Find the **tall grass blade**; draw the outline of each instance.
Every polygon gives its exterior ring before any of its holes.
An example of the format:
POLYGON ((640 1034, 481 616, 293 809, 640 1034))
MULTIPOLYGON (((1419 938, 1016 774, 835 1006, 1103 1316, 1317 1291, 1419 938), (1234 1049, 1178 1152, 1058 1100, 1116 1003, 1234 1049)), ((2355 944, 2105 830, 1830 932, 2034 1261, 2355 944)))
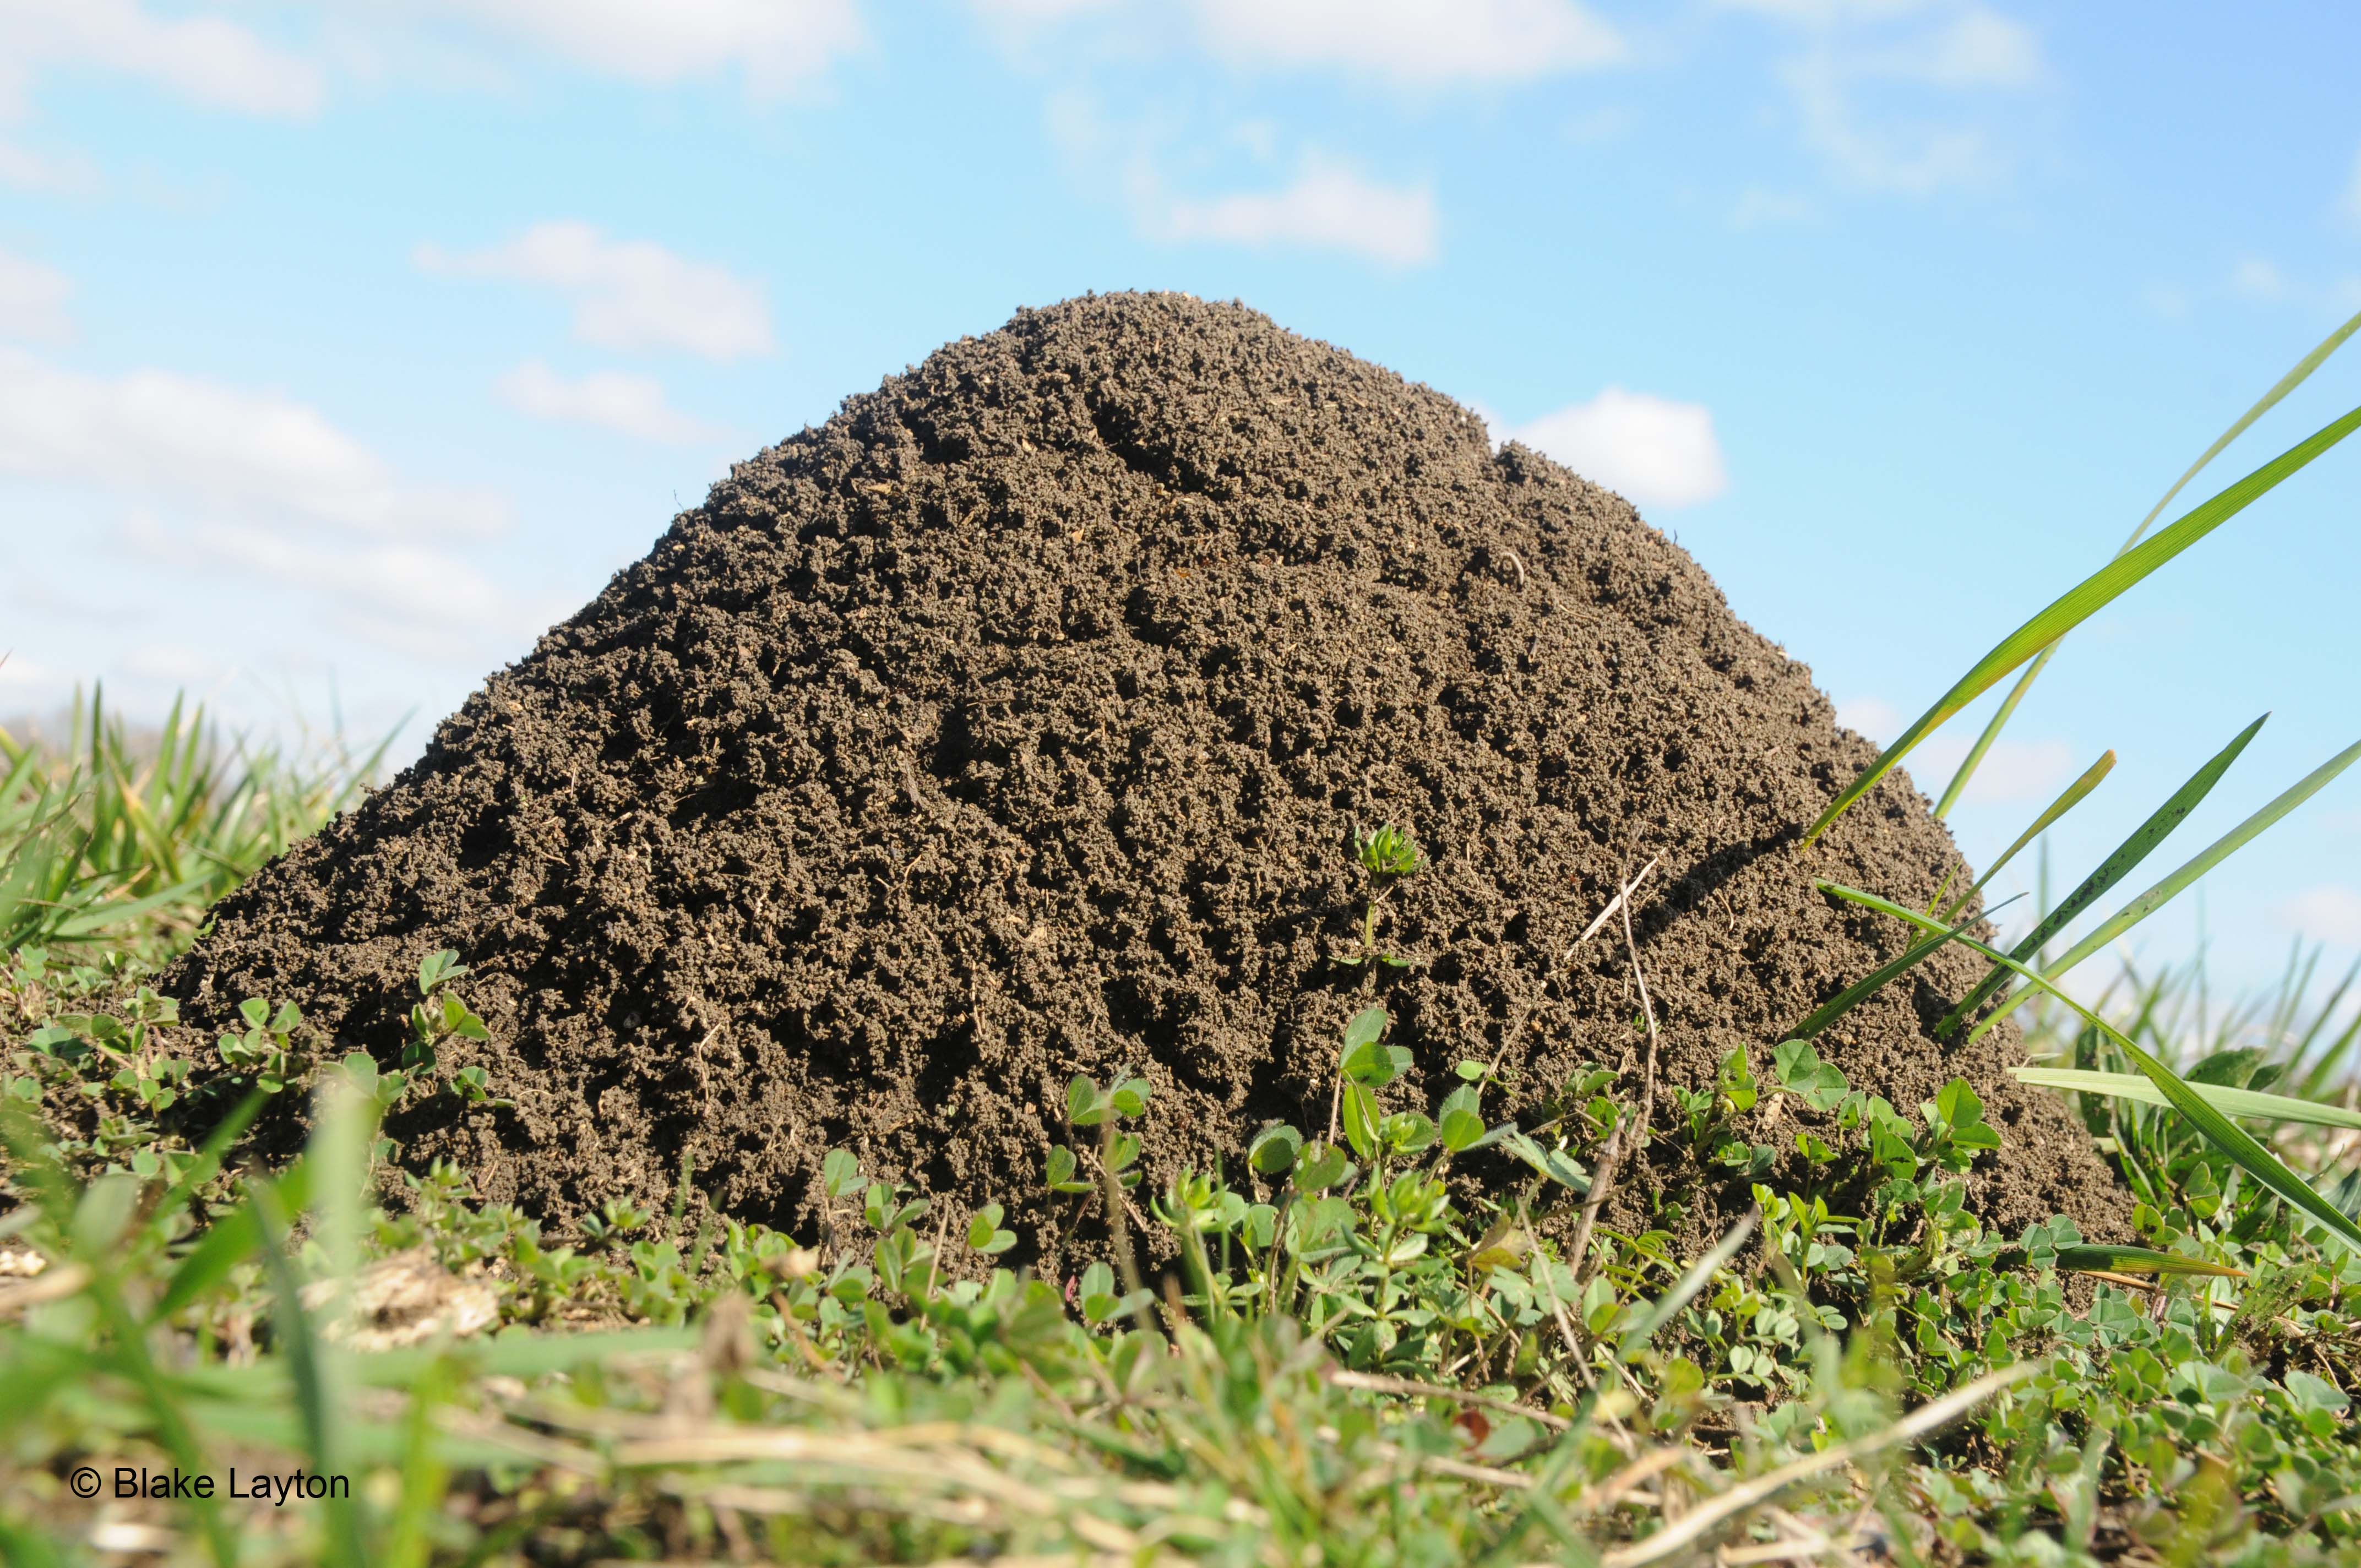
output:
MULTIPOLYGON (((150 1311, 150 1321, 162 1321, 212 1288, 263 1245, 263 1230, 251 1197, 248 1201, 215 1219, 199 1241, 181 1259, 150 1311)), ((310 1194, 313 1170, 308 1160, 300 1159, 276 1180, 276 1201, 281 1212, 295 1212, 305 1206, 310 1194)), ((250 1185, 260 1186, 259 1178, 250 1185)))
MULTIPOLYGON (((2331 355, 2361 327, 2361 313, 2356 313, 2324 338, 2234 422, 2180 477, 2140 521, 2116 553, 2118 557, 2134 547, 2178 495, 2206 466, 2260 418, 2306 379, 2331 355)), ((1945 818, 1993 745, 2059 645, 2053 641, 2040 652, 1990 720, 1947 787, 1934 815, 1945 818)))
POLYGON ((2174 483, 2133 532, 2125 548, 2137 542, 2161 513, 2200 471, 2261 417, 2303 382, 2328 356, 2361 329, 2361 313, 2357 313, 2333 331, 2224 432, 2174 483))
POLYGON ((1817 1009, 1786 1033, 1784 1039, 1810 1040, 1863 1001, 1937 951, 1985 916, 1980 914, 1916 943, 1817 1009))
POLYGON ((1939 917, 1956 921, 1960 914, 2023 849, 2084 799, 2114 770, 2117 755, 2111 748, 2079 778, 2069 785, 2018 837, 1970 888, 1954 900, 1939 917))
MULTIPOLYGON (((2361 1113, 2299 1098, 2192 1081, 2191 1089, 2227 1115, 2297 1124, 2361 1129, 2361 1113)), ((2010 1069, 2019 1080, 2039 1086, 2114 1097, 2149 1104, 2167 1105, 2172 1103, 2144 1075, 2026 1066, 2010 1069)))
MULTIPOLYGON (((275 1324, 295 1387, 307 1454, 314 1474, 328 1475, 344 1474, 336 1431, 338 1407, 330 1390, 330 1373, 306 1309, 288 1245, 288 1219, 274 1188, 266 1182, 254 1187, 251 1205, 272 1289, 275 1324)), ((353 1499, 332 1495, 321 1501, 326 1523, 327 1561, 343 1568, 367 1568, 367 1555, 353 1499)))
MULTIPOLYGON (((2094 929, 2045 970, 2049 976, 2061 976, 2151 915, 2309 798, 2361 758, 2361 741, 2356 742, 2306 776, 2094 929)), ((2030 989, 2021 989, 1969 1035, 1973 1041, 2032 994, 2030 989)))
POLYGON ((168 1214, 188 1202, 192 1194, 216 1175, 232 1145, 252 1123, 269 1096, 259 1087, 249 1091, 209 1135, 181 1179, 169 1189, 156 1207, 159 1214, 168 1214))
MULTIPOLYGON (((141 1392, 157 1442, 183 1472, 204 1474, 202 1451, 181 1405, 153 1358, 143 1326, 133 1312, 117 1272, 120 1252, 114 1235, 95 1235, 76 1222, 90 1205, 88 1190, 78 1193, 70 1174, 53 1160, 41 1125, 12 1105, 0 1103, 0 1144, 16 1166, 11 1178, 31 1192, 89 1274, 84 1289, 111 1341, 103 1359, 110 1370, 141 1392)), ((234 1568, 239 1555, 215 1499, 203 1496, 190 1503, 217 1568, 234 1568)))
MULTIPOLYGON (((2257 718, 2197 771, 2061 903, 2011 950, 2011 959, 2021 961, 2032 959, 2049 940, 2135 868, 2195 809, 2267 721, 2268 714, 2257 718)), ((2006 971, 1996 965, 1986 972, 1971 994, 1937 1024, 1938 1038, 1949 1038, 1966 1018, 1993 996, 2007 981, 2006 971)))
POLYGON ((2361 1033, 2361 1012, 2356 1012, 2338 1035, 2315 1054, 2315 1046, 2338 1012, 2341 1003, 2361 973, 2361 958, 2357 958, 2316 1012, 2313 1022, 2298 1047, 2290 1055, 2290 1077, 2300 1074, 2302 1091, 2309 1097, 2326 1091, 2361 1033))
POLYGON ((2361 408, 2356 408, 2227 488, 2082 581, 1999 642, 1838 796, 1806 833, 1804 842, 1811 843, 1933 730, 2014 670, 2336 444, 2361 425, 2361 408))
POLYGON ((1994 712, 1954 773, 1940 797, 1933 814, 1939 819, 1947 818, 1990 751, 2059 645, 2055 641, 2040 651, 1994 712))
POLYGON ((1710 1281, 1714 1274, 1734 1257, 1752 1234, 1759 1220, 1759 1212, 1751 1212, 1740 1220, 1712 1249, 1694 1262, 1675 1284, 1622 1338, 1619 1356, 1626 1364, 1636 1361, 1652 1337, 1710 1281))
POLYGON ((2192 1257, 2143 1247, 2088 1245, 2059 1249, 2054 1264, 2060 1271, 2080 1273, 2104 1272, 2122 1274, 2219 1277, 2246 1277, 2244 1270, 2192 1257))
POLYGON ((383 1568, 426 1568, 434 1551, 433 1522, 443 1503, 450 1480, 450 1468, 441 1450, 434 1418, 435 1409, 449 1398, 457 1377, 448 1357, 437 1357, 423 1378, 409 1389, 410 1405, 404 1420, 401 1489, 383 1556, 383 1568))
MULTIPOLYGON (((2168 1103, 2238 1167, 2281 1199, 2319 1222, 2356 1254, 2361 1254, 2361 1226, 2295 1174, 2251 1135, 2218 1110, 2166 1065, 2041 975, 2005 954, 1966 936, 1952 938, 2011 969, 2060 1002, 2120 1049, 2164 1096, 2168 1103)), ((1829 894, 1894 916, 1931 933, 1945 929, 1933 918, 1879 896, 1824 880, 1814 884, 1829 894)))

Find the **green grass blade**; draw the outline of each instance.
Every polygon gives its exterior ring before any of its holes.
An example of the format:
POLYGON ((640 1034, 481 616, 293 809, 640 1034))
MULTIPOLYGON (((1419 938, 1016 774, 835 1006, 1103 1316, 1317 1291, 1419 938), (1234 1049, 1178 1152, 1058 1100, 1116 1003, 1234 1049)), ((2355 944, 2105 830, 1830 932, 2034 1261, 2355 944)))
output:
POLYGON ((2059 1249, 2055 1265, 2060 1271, 2084 1273, 2098 1271, 2124 1274, 2223 1277, 2246 1277, 2245 1271, 2224 1265, 2144 1247, 2089 1245, 2059 1249))
POLYGON ((1940 916, 1947 920, 1956 920, 1966 906, 2023 849, 2084 799, 2114 770, 2117 754, 2111 749, 2063 791, 2018 837, 1967 891, 1960 895, 1940 916))
POLYGON ((434 1552, 433 1520, 442 1507, 450 1481, 450 1467, 441 1450, 434 1417, 436 1407, 451 1398, 457 1376, 448 1357, 435 1360, 427 1374, 410 1388, 410 1406, 405 1415, 400 1494, 382 1557, 383 1568, 425 1568, 434 1552))
MULTIPOLYGON (((2051 938, 2133 870, 2199 806, 2270 716, 2258 718, 2196 772, 2061 903, 2011 950, 2013 959, 2031 959, 2051 938)), ((1992 997, 2007 981, 2006 971, 1996 965, 1986 972, 1973 991, 1936 1025, 1938 1038, 1949 1038, 1964 1020, 1992 997)))
MULTIPOLYGON (((2171 502, 2202 469, 2314 371, 2331 355, 2361 327, 2361 313, 2357 313, 2330 334, 2235 422, 2194 461, 2163 495, 2117 550, 2118 557, 2135 546, 2171 502)), ((1935 812, 1938 818, 1946 817, 1993 745, 2059 645, 2053 641, 2036 658, 1987 725, 1949 784, 1935 812)))
POLYGON ((1946 818, 1980 767, 1982 762, 2058 649, 2059 643, 2053 642, 2039 652, 1987 723, 1947 785, 1933 813, 1938 818, 1946 818))
MULTIPOLYGON (((2254 1179, 2325 1227, 2356 1254, 2361 1254, 2361 1228, 2165 1065, 2115 1028, 2030 968, 1971 938, 1958 936, 1953 938, 2004 964, 2057 999, 2119 1048, 2162 1093, 2169 1106, 2192 1124, 2204 1137, 2254 1179)), ((1828 894, 1899 918, 1930 933, 1945 929, 1933 918, 1873 894, 1825 881, 1814 884, 1828 894)))
MULTIPOLYGON (((314 1475, 341 1475, 341 1446, 336 1438, 339 1408, 330 1390, 330 1372, 309 1315, 301 1299, 301 1288, 288 1247, 288 1220, 277 1191, 268 1183, 255 1186, 251 1204, 272 1288, 276 1329, 295 1386, 306 1451, 314 1475)), ((327 1561, 346 1568, 367 1568, 368 1559, 353 1499, 332 1496, 321 1500, 326 1526, 327 1561)))
POLYGON ((1669 1321, 1710 1281, 1715 1272, 1729 1263, 1752 1235, 1760 1213, 1751 1212, 1740 1220, 1716 1245, 1686 1269, 1672 1288, 1621 1338, 1619 1358, 1627 1364, 1636 1361, 1654 1333, 1669 1321))
POLYGON ((2136 543, 2162 512, 2196 475, 2263 415, 2305 380, 2329 356, 2361 328, 2361 313, 2357 313, 2333 331, 2221 435, 2167 491, 2126 542, 2125 549, 2136 543))
MULTIPOLYGON (((10 1177, 32 1193, 72 1246, 77 1260, 91 1269, 85 1290, 111 1340, 104 1358, 117 1375, 141 1391, 156 1441, 184 1472, 204 1474, 202 1453, 185 1413, 152 1354, 142 1323, 136 1318, 117 1274, 118 1255, 108 1247, 83 1247, 76 1239, 71 1218, 81 1196, 68 1172, 51 1159, 40 1124, 11 1105, 0 1104, 0 1142, 16 1166, 10 1177)), ((234 1568, 239 1553, 215 1498, 204 1496, 189 1503, 217 1568, 234 1568)))
MULTIPOLYGON (((163 1321, 216 1285, 261 1245, 263 1235, 251 1201, 216 1219, 192 1248, 183 1255, 149 1313, 151 1322, 163 1321)), ((280 1202, 288 1211, 301 1210, 307 1201, 311 1179, 309 1164, 301 1160, 278 1180, 280 1202)))
POLYGON ((447 1348, 424 1345, 353 1354, 346 1367, 355 1387, 407 1388, 423 1376, 436 1359, 447 1354, 462 1358, 472 1376, 511 1377, 528 1381, 609 1358, 650 1355, 694 1349, 702 1340, 699 1329, 683 1326, 549 1334, 509 1332, 488 1341, 471 1341, 447 1348))
POLYGON ((166 1191, 153 1212, 158 1220, 165 1220, 188 1204, 193 1193, 214 1177, 234 1141, 249 1126, 269 1096, 258 1087, 249 1091, 214 1129, 181 1178, 166 1191))
MULTIPOLYGON (((2361 754, 2361 741, 2356 741, 2305 777, 2101 925, 2045 970, 2049 976, 2061 976, 2163 906, 2346 770, 2361 754)), ((1971 1041, 1982 1035, 2032 994, 2029 990, 2020 990, 1971 1033, 1971 1041)))
POLYGON ((1937 951, 1983 917, 1981 914, 1919 941, 1821 1005, 1786 1033, 1784 1039, 1810 1040, 1863 1001, 1937 951))
POLYGON ((2015 669, 2190 547, 2361 427, 2361 408, 2356 408, 2227 488, 2082 581, 2007 636, 1969 671, 1840 795, 1806 833, 1804 842, 1810 843, 1933 730, 2015 669))
POLYGON ((2308 1096, 2324 1092, 2361 1033, 2361 1013, 2355 1014, 2342 1031, 2323 1048, 2315 1049, 2324 1030, 2334 1022, 2342 1003, 2356 979, 2361 979, 2361 958, 2356 958, 2317 1011, 2300 1045, 2289 1054, 2290 1077, 2301 1076, 2302 1091, 2308 1096))
MULTIPOLYGON (((2298 1098, 2215 1085, 2191 1083, 2191 1090, 2227 1115, 2307 1124, 2361 1129, 2361 1112, 2298 1098)), ((2110 1096, 2157 1105, 2171 1103, 2144 1075, 2027 1066, 2010 1069, 2019 1080, 2040 1086, 2110 1096)))

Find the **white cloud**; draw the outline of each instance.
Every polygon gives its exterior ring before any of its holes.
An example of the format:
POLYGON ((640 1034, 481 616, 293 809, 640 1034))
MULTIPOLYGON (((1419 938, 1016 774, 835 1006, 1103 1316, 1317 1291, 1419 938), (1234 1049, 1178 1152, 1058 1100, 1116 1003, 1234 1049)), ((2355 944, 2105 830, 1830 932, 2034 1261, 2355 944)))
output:
POLYGON ((2158 283, 2150 285, 2142 292, 2143 302, 2157 314, 2169 320, 2180 320, 2188 317, 2192 305, 2188 291, 2174 285, 2158 283))
POLYGON ((1888 743, 1901 732, 1905 721, 1899 710, 1891 703, 1874 696, 1856 696, 1837 703, 1836 719, 1839 725, 1851 729, 1881 746, 1888 743))
POLYGON ((0 473, 71 482, 244 511, 259 510, 305 521, 378 531, 489 532, 507 521, 503 503, 481 493, 422 490, 401 485, 382 460, 313 409, 281 398, 150 368, 107 379, 64 369, 21 350, 0 347, 0 473))
POLYGON ((259 578, 293 591, 293 598, 332 616, 339 630, 421 659, 472 663, 485 650, 539 630, 555 618, 553 609, 506 590, 480 569, 445 550, 408 541, 357 543, 347 540, 324 542, 280 529, 214 521, 182 527, 144 516, 134 518, 126 530, 126 543, 150 560, 188 571, 217 574, 246 582, 259 578))
POLYGON ((545 49, 585 68, 651 85, 671 85, 739 70, 750 89, 761 95, 790 91, 816 78, 838 57, 859 47, 866 38, 855 0, 427 0, 412 10, 427 9, 469 25, 545 49))
POLYGON ((653 378, 611 371, 593 372, 575 380, 563 378, 540 360, 522 363, 498 381, 496 390, 512 408, 542 419, 590 425, 649 442, 671 444, 694 444, 723 439, 727 433, 670 407, 663 385, 653 378))
MULTIPOLYGON (((1988 750, 1962 798, 1971 805, 2048 804, 2076 773, 2073 745, 2062 740, 2019 740, 2004 736, 1988 750)), ((1973 743, 1973 734, 1948 728, 1916 748, 1905 762, 1922 791, 1938 795, 1953 776, 1973 743)))
POLYGON ((1369 180, 1343 165, 1315 157, 1292 183, 1275 191, 1238 193, 1200 201, 1156 194, 1152 181, 1142 183, 1142 224, 1155 237, 1176 242, 1210 241, 1261 247, 1279 247, 1346 251, 1392 267, 1431 263, 1439 252, 1439 220, 1432 188, 1385 185, 1369 180))
POLYGON ((96 170, 87 159, 75 157, 59 157, 41 153, 14 142, 0 141, 0 184, 35 194, 78 195, 94 192, 101 183, 96 170))
POLYGON ((57 673, 4 646, 0 646, 0 688, 46 690, 55 686, 60 679, 57 673))
MULTIPOLYGON (((2048 804, 2076 772, 2074 748, 2063 740, 2019 740, 2004 736, 1988 751, 1962 797, 1970 805, 2048 804)), ((1973 743, 1974 734, 1954 728, 1939 730, 1914 749, 1904 762, 1920 791, 1936 795, 1948 785, 1973 743)), ((1850 697, 1837 704, 1837 723, 1857 731, 1880 747, 1891 744, 1903 731, 1909 718, 1888 700, 1865 695, 1850 697)))
POLYGON ((1253 67, 1334 67, 1419 86, 1480 81, 1524 81, 1614 64, 1625 58, 1627 48, 1614 28, 1576 0, 1193 0, 1199 26, 1213 50, 1235 65, 1253 67))
POLYGON ((125 675, 178 688, 205 685, 218 683, 235 674, 235 666, 225 663, 213 652, 179 643, 149 642, 132 647, 116 661, 116 669, 125 675))
POLYGON ((1678 401, 1610 386, 1592 400, 1548 413, 1511 432, 1512 436, 1640 505, 1670 509, 1710 500, 1728 490, 1728 479, 1710 411, 1704 404, 1678 401))
POLYGON ((1862 190, 1922 196, 1950 188, 1996 184, 2005 177, 2012 159, 1982 100, 1994 93, 2021 94, 2053 79, 2037 35, 2025 25, 1982 4, 1898 3, 1872 0, 1721 0, 1725 9, 1754 11, 1803 32, 1804 48, 1778 71, 1794 104, 1803 140, 1843 182, 1862 190))
POLYGON ((2267 302, 2279 301, 2289 293, 2289 281, 2276 265, 2268 259, 2257 256, 2246 256, 2237 262, 2231 274, 2230 284, 2233 292, 2246 299, 2267 302))
POLYGON ((2277 924, 2308 939, 2347 948, 2361 948, 2361 892, 2344 884, 2320 884, 2301 893, 2282 903, 2274 912, 2277 924))
POLYGON ((551 287, 574 302, 574 333, 584 342, 615 349, 681 350, 721 361, 772 350, 771 313, 761 286, 711 264, 693 262, 653 242, 611 240, 592 225, 577 222, 550 222, 535 225, 507 243, 479 252, 453 254, 429 244, 417 247, 414 260, 424 270, 446 275, 503 279, 551 287))
POLYGON ((1120 0, 971 0, 972 7, 988 21, 1005 23, 1030 23, 1059 19, 1090 11, 1107 9, 1120 0))
POLYGON ((1979 127, 1872 121, 1858 110, 1848 69, 1824 50, 1790 61, 1781 73, 1795 103, 1805 142, 1848 184, 1871 192, 1922 196, 1948 188, 1990 185, 1999 178, 2003 162, 1987 134, 1979 127))
POLYGON ((66 308, 74 290, 71 280, 58 270, 0 248, 0 338, 61 340, 71 334, 71 323, 66 308))
POLYGON ((7 0, 0 5, 0 111, 23 111, 33 76, 41 68, 62 65, 116 72, 155 84, 201 105, 266 116, 306 116, 319 110, 325 85, 317 68, 242 26, 214 14, 158 15, 134 0, 7 0))
POLYGON ((1622 139, 1630 135, 1640 123, 1640 115, 1627 105, 1602 105, 1574 115, 1565 124, 1562 133, 1568 142, 1580 146, 1600 146, 1622 139))
POLYGON ((1924 0, 1717 0, 1720 9, 1748 12, 1773 17, 1793 24, 1825 27, 1840 22, 1874 20, 1908 15, 1922 8, 1924 0))
POLYGON ((1810 203, 1801 196, 1758 188, 1751 188, 1742 192, 1733 208, 1730 221, 1733 228, 1746 230, 1768 225, 1800 222, 1811 216, 1813 209, 1810 203))
POLYGON ((1867 73, 1954 89, 2020 89, 2037 85, 2047 78, 2048 69, 2037 36, 2026 26, 1981 6, 1972 5, 1934 30, 1865 57, 1861 65, 1867 73))

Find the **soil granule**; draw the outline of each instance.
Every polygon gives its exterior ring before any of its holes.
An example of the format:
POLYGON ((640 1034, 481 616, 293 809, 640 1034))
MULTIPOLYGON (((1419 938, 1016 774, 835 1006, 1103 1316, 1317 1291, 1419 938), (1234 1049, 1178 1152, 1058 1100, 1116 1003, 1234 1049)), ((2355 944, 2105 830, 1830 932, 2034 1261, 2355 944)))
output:
MULTIPOLYGON (((1960 856, 1904 774, 1893 773, 1808 851, 1799 833, 1875 751, 1836 722, 1806 668, 1736 619, 1703 569, 1620 499, 1516 444, 1497 452, 1467 409, 1241 307, 1156 293, 1072 300, 959 343, 733 470, 651 551, 445 721, 417 764, 237 890, 168 981, 193 1023, 224 1025, 244 997, 295 998, 325 1036, 394 1063, 422 956, 456 948, 491 1042, 451 1042, 444 1067, 483 1066, 506 1110, 413 1101, 389 1124, 406 1164, 454 1160, 481 1195, 564 1223, 614 1197, 664 1203, 688 1153, 698 1190, 728 1213, 809 1233, 817 1164, 839 1145, 950 1206, 1002 1201, 1029 1245, 1071 1075, 1144 1074, 1148 1179, 1235 1156, 1264 1120, 1324 1128, 1342 1024, 1376 997, 1416 1064, 1389 1104, 1431 1107, 1462 1059, 1499 1062, 1510 1088, 1486 1109, 1532 1114, 1585 1062, 1619 1068, 1636 1094, 1642 1036, 1620 928, 1573 946, 1625 874, 1658 858, 1633 911, 1671 1082, 1698 1085, 1741 1044, 1763 1073, 1784 1030, 1901 946, 1905 931, 1814 891, 1817 874, 1926 906, 1960 856), (1354 965, 1365 886, 1347 838, 1385 821, 1411 828, 1432 861, 1387 897, 1380 939, 1413 966, 1354 965)), ((2006 1144, 1975 1176, 1975 1206, 2006 1230, 2062 1211, 2096 1236, 2119 1232, 2113 1179, 2056 1100, 2007 1077, 2023 1048, 2013 1025, 1957 1047, 1927 1033, 1982 963, 1953 948, 1850 1015, 1818 1045, 1854 1081, 1912 1111, 1956 1073, 1977 1087, 2006 1144)), ((1696 1226, 1746 1199, 1710 1185, 1685 1193, 1696 1226)), ((1651 1179, 1688 1190, 1669 1136, 1651 1179)))

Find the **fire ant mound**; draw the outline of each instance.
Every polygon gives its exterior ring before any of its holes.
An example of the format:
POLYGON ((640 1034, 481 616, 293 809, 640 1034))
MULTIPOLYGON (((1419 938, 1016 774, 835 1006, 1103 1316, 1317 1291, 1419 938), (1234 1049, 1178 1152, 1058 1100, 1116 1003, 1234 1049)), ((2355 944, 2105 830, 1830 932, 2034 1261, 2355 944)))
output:
MULTIPOLYGON (((1027 1241, 1047 1215, 1042 1174, 1074 1073, 1147 1078, 1146 1192, 1183 1167, 1231 1162, 1265 1119, 1325 1127, 1344 1023, 1380 1001, 1412 1063, 1388 1104, 1432 1108, 1463 1059, 1499 1064, 1486 1114, 1534 1116, 1587 1063, 1620 1069, 1632 1099, 1643 1038, 1620 925, 1576 943, 1625 875, 1655 859, 1632 908, 1669 1084, 1705 1085, 1732 1047, 1750 1047, 1759 1074, 1792 1024, 1900 948, 1908 933, 1814 891, 1816 874, 1926 905, 1960 856, 1907 779, 1894 773, 1810 850, 1799 832, 1873 754, 1783 652, 1736 619, 1703 569, 1620 499, 1517 444, 1497 453, 1466 408, 1242 308, 1167 294, 1076 299, 959 343, 734 469, 642 560, 446 719, 416 765, 237 891, 168 981, 192 1023, 224 1025, 245 998, 295 999, 324 1036, 395 1064, 422 957, 456 948, 489 1038, 446 1042, 441 1069, 482 1068, 491 1098, 413 1094, 388 1123, 405 1164, 454 1160, 485 1196, 566 1222, 614 1197, 664 1203, 688 1155, 698 1190, 726 1212, 808 1233, 815 1172, 835 1146, 965 1213, 997 1200, 1027 1241), (1428 862, 1387 893, 1374 937, 1403 967, 1362 957, 1367 879, 1348 844, 1382 823, 1409 828, 1428 862)), ((1954 947, 1879 994, 1817 1043, 1853 1082, 1910 1111, 1958 1074, 1976 1087, 2006 1142, 1972 1179, 1979 1212, 2008 1229, 2060 1211, 2105 1234, 2112 1179, 2057 1102, 2008 1078, 2022 1046, 2011 1025, 1962 1047, 1928 1033, 1982 963, 1954 947)), ((1620 1187, 1675 1193, 1701 1224, 1744 1192, 1684 1165, 1686 1140, 1668 1133, 1620 1187)))

